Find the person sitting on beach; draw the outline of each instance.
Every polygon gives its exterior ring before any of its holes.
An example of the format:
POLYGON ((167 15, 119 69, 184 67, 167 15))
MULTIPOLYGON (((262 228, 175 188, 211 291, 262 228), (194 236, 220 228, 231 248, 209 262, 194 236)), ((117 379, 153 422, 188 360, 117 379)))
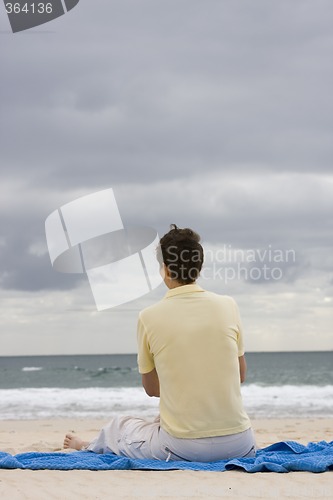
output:
POLYGON ((116 417, 102 429, 97 437, 89 443, 72 434, 66 434, 63 447, 100 453, 112 452, 118 455, 134 458, 147 458, 161 460, 183 460, 204 462, 254 456, 257 450, 250 420, 243 407, 240 385, 245 380, 246 370, 241 322, 237 305, 233 298, 204 290, 196 282, 203 264, 204 255, 199 235, 189 228, 181 229, 172 224, 170 231, 161 238, 157 253, 164 281, 169 290, 163 299, 140 312, 138 322, 138 365, 144 389, 148 395, 160 398, 160 416, 152 422, 141 418, 125 416, 116 417))

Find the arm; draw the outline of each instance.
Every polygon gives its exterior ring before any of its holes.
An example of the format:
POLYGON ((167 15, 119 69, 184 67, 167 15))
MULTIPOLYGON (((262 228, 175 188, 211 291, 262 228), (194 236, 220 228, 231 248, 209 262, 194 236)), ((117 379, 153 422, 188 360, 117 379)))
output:
POLYGON ((235 310, 235 321, 237 326, 237 330, 236 330, 238 334, 237 337, 238 351, 239 355, 238 357, 239 363, 240 383, 241 383, 245 382, 247 369, 247 366, 244 353, 243 336, 242 325, 239 312, 238 307, 235 301, 233 301, 234 306, 235 310))
POLYGON ((160 396, 160 392, 158 375, 156 369, 154 368, 153 370, 148 373, 142 374, 142 384, 148 396, 153 397, 153 396, 158 397, 160 396))
POLYGON ((153 354, 151 351, 149 340, 148 340, 145 326, 140 312, 138 323, 137 331, 138 351, 138 359, 137 357, 139 371, 142 377, 142 384, 147 394, 152 397, 154 396, 159 397, 159 381, 155 367, 154 358, 153 354))
POLYGON ((243 355, 238 358, 239 362, 240 376, 240 382, 242 383, 245 381, 246 377, 247 366, 246 362, 245 355, 243 355))

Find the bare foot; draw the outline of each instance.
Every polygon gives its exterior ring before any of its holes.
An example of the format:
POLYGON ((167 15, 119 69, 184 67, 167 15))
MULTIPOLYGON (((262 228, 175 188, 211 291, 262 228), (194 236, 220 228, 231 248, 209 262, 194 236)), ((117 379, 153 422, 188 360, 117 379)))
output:
POLYGON ((64 440, 63 446, 66 450, 68 448, 74 449, 79 451, 83 449, 84 447, 88 446, 89 443, 84 441, 80 438, 70 433, 67 433, 64 440))

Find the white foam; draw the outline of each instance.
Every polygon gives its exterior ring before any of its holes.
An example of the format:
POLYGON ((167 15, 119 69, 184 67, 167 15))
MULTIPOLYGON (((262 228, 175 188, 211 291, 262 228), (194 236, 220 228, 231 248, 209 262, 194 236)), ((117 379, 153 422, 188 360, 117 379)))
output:
MULTIPOLYGON (((0 390, 0 420, 15 419, 79 418, 108 418, 118 414, 148 417, 153 417, 157 415, 159 402, 158 398, 149 398, 141 387, 133 388, 93 388, 75 389, 53 388, 38 388, 4 389, 0 390)), ((261 386, 254 384, 242 386, 243 399, 245 408, 251 418, 310 417, 308 416, 327 417, 332 416, 333 400, 333 386, 261 386)))
POLYGON ((22 371, 26 372, 31 371, 39 371, 43 369, 43 367, 39 367, 27 366, 29 367, 24 367, 23 366, 22 371))
POLYGON ((299 386, 293 385, 271 386, 262 386, 254 384, 250 384, 242 387, 242 392, 244 404, 249 414, 256 418, 261 417, 273 417, 277 418, 281 417, 322 416, 331 416, 333 405, 333 385, 322 386, 306 385, 299 386))
POLYGON ((8 389, 0 390, 0 419, 4 420, 9 419, 72 418, 81 418, 89 417, 93 418, 106 417, 121 413, 147 416, 155 416, 158 412, 158 398, 148 398, 143 389, 139 388, 93 388, 75 389, 53 388, 24 388, 20 389, 8 389))

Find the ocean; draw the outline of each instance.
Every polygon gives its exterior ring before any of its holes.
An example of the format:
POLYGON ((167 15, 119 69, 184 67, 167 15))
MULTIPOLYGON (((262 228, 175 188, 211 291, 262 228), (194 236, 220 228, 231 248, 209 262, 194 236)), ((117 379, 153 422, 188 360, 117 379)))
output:
MULTIPOLYGON (((16 419, 91 418, 101 418, 106 419, 116 414, 150 417, 158 415, 158 398, 148 398, 141 386, 141 377, 137 370, 135 354, 119 355, 36 356, 0 357, 0 420, 16 419)), ((333 417, 333 351, 325 352, 300 352, 246 353, 248 369, 247 380, 242 386, 242 392, 245 409, 251 418, 320 417, 333 417)))

